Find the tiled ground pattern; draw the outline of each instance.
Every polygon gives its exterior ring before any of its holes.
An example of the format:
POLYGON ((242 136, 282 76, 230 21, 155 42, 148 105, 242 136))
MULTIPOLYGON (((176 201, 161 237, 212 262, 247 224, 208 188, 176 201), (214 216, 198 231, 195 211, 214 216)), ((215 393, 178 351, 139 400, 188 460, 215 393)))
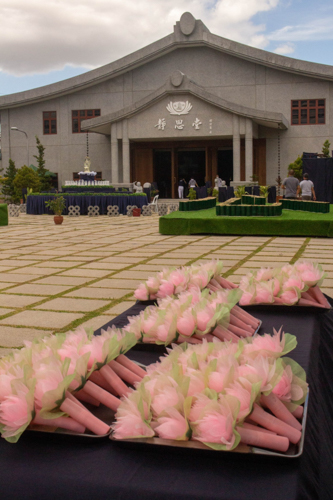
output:
POLYGON ((218 258, 224 262, 224 272, 237 284, 242 275, 255 268, 291 263, 301 256, 321 263, 328 274, 322 290, 333 298, 333 240, 317 238, 291 237, 250 237, 205 235, 179 236, 160 235, 158 231, 158 216, 134 218, 125 217, 113 218, 104 217, 94 218, 83 217, 76 219, 65 217, 62 226, 54 226, 53 217, 21 215, 17 218, 11 218, 9 226, 0 228, 0 356, 8 352, 14 347, 21 347, 24 341, 56 332, 66 332, 80 325, 96 329, 134 304, 133 291, 139 283, 165 266, 176 266, 218 258))

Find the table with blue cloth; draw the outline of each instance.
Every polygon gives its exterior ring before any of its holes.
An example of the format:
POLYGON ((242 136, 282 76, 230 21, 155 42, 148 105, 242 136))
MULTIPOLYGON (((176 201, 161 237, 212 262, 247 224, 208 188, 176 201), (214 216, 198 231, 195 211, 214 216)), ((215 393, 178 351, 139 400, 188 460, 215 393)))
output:
MULTIPOLYGON (((278 328, 283 324, 285 331, 297 335, 298 345, 290 355, 307 371, 310 393, 303 455, 296 459, 225 452, 205 451, 119 443, 99 438, 82 438, 43 433, 25 432, 15 445, 0 439, 0 490, 2 500, 93 500, 322 500, 332 500, 333 483, 332 464, 333 437, 332 430, 333 400, 333 312, 310 307, 254 306, 250 313, 263 321, 261 332, 272 332, 272 327, 278 328)), ((127 355, 132 359, 148 364, 156 361, 164 352, 155 352, 146 345, 142 345, 140 350, 133 348, 127 355)), ((127 317, 138 314, 146 305, 136 304, 109 323, 121 327, 128 323, 127 317)))
MULTIPOLYGON (((80 206, 80 215, 87 215, 88 206, 100 206, 100 215, 107 215, 107 206, 114 205, 119 206, 119 213, 125 215, 127 214, 127 205, 135 205, 139 208, 148 204, 147 196, 145 194, 137 195, 110 195, 103 196, 101 195, 86 195, 82 196, 73 194, 69 194, 64 197, 66 203, 66 207, 64 211, 64 215, 68 215, 68 206, 80 206)), ((46 206, 45 201, 54 199, 55 197, 51 195, 29 195, 27 198, 27 214, 37 215, 46 214, 53 214, 46 206)))
MULTIPOLYGON (((77 193, 83 193, 87 192, 89 193, 93 192, 97 194, 100 193, 115 193, 117 189, 111 186, 100 186, 96 185, 82 186, 78 186, 72 185, 74 186, 62 186, 62 192, 65 193, 70 193, 68 192, 77 193)), ((127 190, 126 188, 126 192, 130 192, 127 190)))

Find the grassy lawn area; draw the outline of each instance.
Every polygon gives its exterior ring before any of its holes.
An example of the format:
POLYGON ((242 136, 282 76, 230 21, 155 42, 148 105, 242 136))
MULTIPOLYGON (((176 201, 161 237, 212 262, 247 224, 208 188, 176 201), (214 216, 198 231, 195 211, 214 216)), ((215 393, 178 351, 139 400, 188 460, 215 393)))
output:
POLYGON ((189 212, 174 212, 166 216, 160 218, 159 227, 161 234, 179 235, 200 234, 260 235, 283 236, 302 236, 333 237, 333 204, 330 208, 330 213, 324 214, 287 210, 283 210, 282 216, 274 217, 238 217, 216 216, 216 212, 215 208, 204 210, 189 212))

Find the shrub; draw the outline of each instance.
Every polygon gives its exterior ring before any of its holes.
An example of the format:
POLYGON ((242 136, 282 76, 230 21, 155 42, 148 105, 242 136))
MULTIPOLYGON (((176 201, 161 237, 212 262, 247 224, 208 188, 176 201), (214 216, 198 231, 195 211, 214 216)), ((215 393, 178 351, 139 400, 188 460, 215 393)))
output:
POLYGON ((38 192, 40 189, 40 182, 38 174, 29 167, 25 165, 18 170, 13 183, 15 194, 15 198, 18 200, 22 198, 22 189, 32 188, 33 192, 38 192))
POLYGON ((17 199, 15 194, 15 190, 13 182, 17 173, 17 169, 13 160, 9 159, 9 164, 7 168, 4 176, 4 180, 2 182, 2 194, 10 198, 10 201, 17 201, 22 197, 21 196, 17 199))

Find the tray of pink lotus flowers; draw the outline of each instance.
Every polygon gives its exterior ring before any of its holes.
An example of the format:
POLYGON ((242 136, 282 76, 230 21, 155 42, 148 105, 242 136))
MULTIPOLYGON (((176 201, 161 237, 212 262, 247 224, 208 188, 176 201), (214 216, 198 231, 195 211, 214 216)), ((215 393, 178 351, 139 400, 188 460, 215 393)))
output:
POLYGON ((200 345, 175 345, 166 357, 161 358, 159 362, 147 367, 147 375, 121 403, 117 411, 110 440, 128 446, 157 446, 198 450, 261 454, 289 458, 296 458, 302 455, 307 413, 308 389, 304 370, 291 358, 284 356, 296 347, 296 338, 292 335, 274 331, 273 336, 267 334, 242 340, 237 343, 204 343, 200 345))

